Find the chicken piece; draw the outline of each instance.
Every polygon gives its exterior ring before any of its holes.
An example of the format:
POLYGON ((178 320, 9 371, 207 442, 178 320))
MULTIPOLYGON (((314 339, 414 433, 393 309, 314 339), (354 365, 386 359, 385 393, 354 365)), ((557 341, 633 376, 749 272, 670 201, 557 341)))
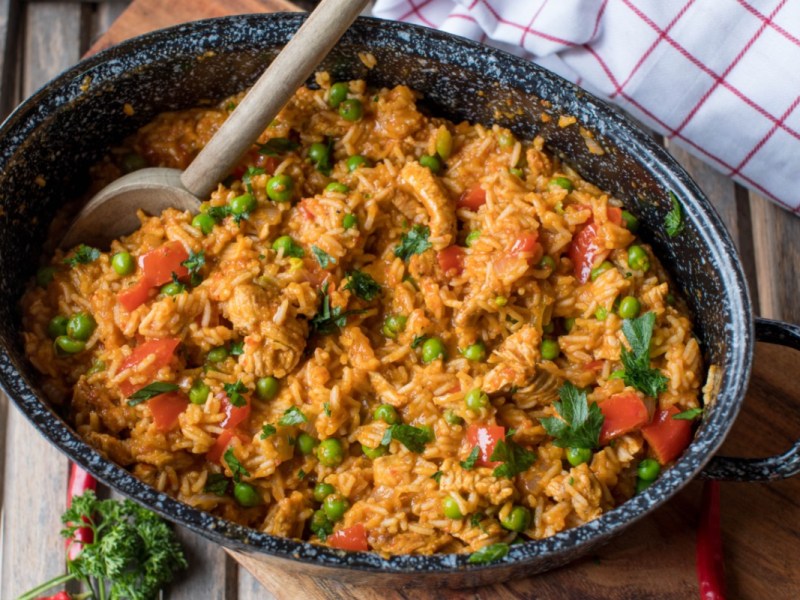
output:
POLYGON ((541 337, 536 327, 532 325, 526 325, 506 338, 490 356, 487 362, 496 365, 485 377, 483 388, 485 392, 490 393, 501 391, 507 392, 512 387, 521 387, 527 384, 535 373, 537 363, 540 357, 540 345, 541 337))
POLYGON ((271 506, 262 526, 262 530, 275 536, 300 538, 302 534, 305 520, 309 515, 304 513, 310 512, 306 506, 306 501, 302 493, 294 490, 289 496, 278 501, 271 506))
POLYGON ((370 342, 366 335, 361 331, 360 327, 354 325, 352 326, 347 326, 341 330, 340 340, 342 344, 347 350, 347 354, 353 367, 371 372, 377 370, 380 365, 380 361, 376 358, 370 342))
POLYGON ((455 204, 449 198, 447 192, 433 175, 430 170, 416 162, 408 162, 401 171, 400 179, 405 188, 413 194, 417 200, 422 203, 429 215, 430 241, 435 250, 440 250, 450 245, 455 240, 456 224, 455 204))
POLYGON ((416 108, 416 99, 414 93, 410 88, 401 85, 394 88, 379 99, 376 109, 376 121, 375 125, 376 131, 391 139, 402 140, 412 135, 419 130, 423 123, 424 117, 416 108))

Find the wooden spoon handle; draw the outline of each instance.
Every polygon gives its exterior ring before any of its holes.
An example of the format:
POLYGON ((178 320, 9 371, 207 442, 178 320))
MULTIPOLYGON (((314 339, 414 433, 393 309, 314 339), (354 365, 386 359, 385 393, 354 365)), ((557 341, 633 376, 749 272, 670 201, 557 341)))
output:
POLYGON ((181 181, 185 188, 200 199, 205 199, 221 180, 226 177, 241 157, 253 144, 295 92, 311 74, 367 4, 370 0, 323 0, 257 81, 238 106, 183 173, 181 181))

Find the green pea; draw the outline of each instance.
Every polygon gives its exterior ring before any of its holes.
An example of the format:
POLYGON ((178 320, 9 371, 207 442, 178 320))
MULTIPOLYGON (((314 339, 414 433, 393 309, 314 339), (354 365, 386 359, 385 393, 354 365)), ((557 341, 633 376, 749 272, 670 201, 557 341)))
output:
POLYGON ((288 255, 292 251, 295 246, 294 240, 288 235, 278 237, 273 243, 271 248, 277 252, 278 251, 283 250, 284 257, 288 255))
POLYGON ((346 166, 349 172, 353 172, 361 166, 368 167, 370 166, 370 161, 365 157, 361 155, 354 155, 347 158, 346 162, 346 166))
POLYGON ((553 270, 556 266, 555 260, 550 255, 544 255, 538 264, 538 268, 541 269, 553 270))
POLYGON ((623 209, 622 214, 623 223, 628 230, 632 232, 636 232, 639 227, 639 222, 638 218, 628 211, 623 209))
POLYGON ((481 230, 474 230, 469 233, 466 238, 465 243, 467 247, 472 247, 475 242, 480 238, 481 234, 481 230))
POLYGON ((645 491, 654 481, 646 481, 638 477, 636 485, 636 493, 637 495, 645 491))
POLYGON ((200 213, 193 218, 191 224, 193 227, 199 230, 205 235, 209 235, 213 230, 213 228, 216 223, 215 219, 210 215, 206 213, 200 213))
POLYGON ((465 405, 470 410, 477 412, 489 405, 489 396, 479 388, 475 388, 469 391, 468 391, 464 398, 465 405))
POLYGON ((360 100, 354 98, 342 101, 338 108, 339 115, 347 121, 352 122, 360 120, 363 115, 363 106, 360 100))
POLYGON ((519 168, 510 168, 509 171, 510 174, 515 176, 520 179, 524 179, 524 173, 523 169, 519 168))
POLYGON ((239 504, 244 507, 254 507, 259 505, 262 503, 262 499, 254 486, 248 483, 242 482, 237 482, 234 486, 234 497, 239 504))
POLYGON ((228 356, 228 352, 224 345, 211 349, 207 355, 207 362, 212 363, 218 363, 224 361, 228 356))
POLYGON ((92 315, 85 313, 77 313, 70 318, 67 324, 66 334, 76 340, 84 341, 88 340, 96 328, 96 322, 92 315))
POLYGON ((257 202, 255 198, 249 193, 245 193, 230 200, 230 206, 231 212, 235 215, 243 215, 250 212, 256 208, 257 202))
POLYGON ((358 219, 354 214, 348 213, 343 217, 342 222, 342 226, 345 230, 350 229, 358 225, 358 219))
POLYGON ((341 442, 335 438, 329 438, 322 441, 317 448, 317 456, 321 464, 328 467, 334 467, 339 465, 344 459, 344 450, 341 442))
POLYGON ((483 361, 486 355, 486 349, 484 344, 480 341, 470 345, 463 351, 463 355, 466 359, 470 361, 477 362, 483 361))
POLYGON ((313 492, 313 496, 316 501, 322 503, 324 499, 330 495, 335 493, 335 489, 333 485, 326 483, 320 482, 314 487, 313 492))
POLYGON ((329 521, 323 509, 319 509, 313 513, 312 517, 309 524, 309 529, 316 535, 320 537, 324 535, 328 535, 333 532, 333 524, 329 521))
POLYGON ((271 376, 267 376, 258 379, 256 383, 256 394, 259 399, 267 401, 272 399, 279 393, 280 383, 276 378, 271 376))
POLYGON ((325 192, 332 192, 345 194, 349 192, 349 186, 337 181, 333 181, 326 185, 325 192))
POLYGON ((267 194, 270 199, 276 202, 285 202, 290 201, 293 195, 294 187, 293 179, 288 175, 280 174, 282 175, 275 175, 268 180, 266 188, 267 194))
POLYGON ((558 342, 554 340, 546 339, 541 342, 541 354, 543 359, 548 360, 555 360, 560 354, 560 348, 558 342))
POLYGON ((54 342, 57 349, 67 354, 75 354, 85 350, 85 342, 80 340, 73 339, 65 335, 63 335, 56 338, 54 342))
POLYGON ((575 325, 576 319, 572 317, 569 317, 564 319, 564 329, 565 329, 567 333, 571 332, 575 325))
POLYGON ((171 282, 161 287, 160 293, 167 296, 174 296, 179 294, 185 291, 183 285, 175 282, 171 282))
POLYGON ((114 254, 111 261, 112 267, 113 269, 118 275, 123 276, 130 274, 135 270, 135 263, 131 254, 127 252, 123 251, 114 254))
POLYGON ((441 171, 442 167, 442 163, 438 157, 434 155, 422 155, 419 160, 419 163, 423 166, 429 169, 432 173, 437 174, 441 171))
POLYGON ((448 495, 443 498, 441 503, 442 509, 444 516, 450 519, 460 519, 464 517, 457 502, 452 496, 448 495))
POLYGON ((199 379, 193 382, 189 392, 189 399, 192 404, 201 405, 205 403, 210 393, 210 387, 201 380, 199 379))
POLYGON ((567 449, 566 454, 568 462, 573 466, 576 467, 591 460, 593 453, 591 449, 583 448, 575 448, 571 447, 567 449))
POLYGON ((342 518, 349 507, 349 503, 341 494, 335 493, 325 498, 322 504, 322 508, 328 518, 332 521, 336 521, 342 518))
POLYGON ((624 319, 631 319, 635 318, 639 315, 641 307, 639 300, 632 296, 626 296, 621 300, 618 310, 618 315, 624 319))
POLYGON ((494 300, 496 306, 501 307, 506 306, 508 302, 508 298, 504 296, 496 296, 494 300))
POLYGON ((400 315, 389 315, 385 318, 382 332, 388 338, 393 339, 397 338, 397 334, 404 330, 407 322, 407 317, 400 315))
POLYGON ((317 168, 325 168, 329 165, 330 155, 330 148, 327 144, 316 142, 309 147, 308 153, 308 157, 317 168))
POLYGON ((511 531, 520 532, 524 531, 529 527, 531 520, 531 514, 530 510, 522 506, 515 506, 505 518, 501 520, 501 525, 505 528, 511 531))
POLYGON ((437 153, 442 159, 446 160, 451 156, 453 144, 452 134, 446 127, 442 126, 437 132, 435 147, 437 153))
POLYGON ((644 481, 651 482, 656 480, 660 472, 660 466, 657 460, 650 458, 646 458, 639 463, 637 470, 638 477, 644 481))
POLYGON ((614 268, 614 266, 611 262, 607 261, 603 261, 599 266, 591 270, 590 277, 591 281, 595 281, 600 275, 614 268))
POLYGON ((640 245, 631 245, 628 249, 628 266, 632 269, 645 272, 649 270, 650 266, 649 258, 645 250, 640 245))
POLYGON ((387 404, 382 404, 374 410, 373 415, 374 419, 382 421, 390 425, 397 423, 399 418, 396 410, 394 406, 387 404))
POLYGON ((422 348, 422 359, 424 363, 428 364, 439 358, 445 359, 445 347, 443 342, 440 338, 432 337, 424 341, 422 348))
POLYGON ((349 92, 349 84, 342 82, 337 82, 331 86, 328 98, 329 105, 333 108, 338 108, 341 103, 346 99, 349 92))
POLYGON ((464 423, 464 419, 458 415, 451 409, 447 409, 444 414, 444 418, 447 423, 452 426, 462 425, 464 423))
POLYGON ((315 438, 308 434, 304 432, 297 437, 296 444, 300 452, 304 455, 308 455, 312 453, 318 442, 315 438))
POLYGON ((573 188, 573 184, 571 180, 565 177, 555 177, 549 181, 548 186, 557 186, 570 192, 573 188))
POLYGON ((139 170, 148 166, 146 160, 140 155, 136 153, 127 153, 122 159, 122 170, 128 173, 139 170))
POLYGON ((512 147, 516 142, 514 135, 511 133, 506 131, 502 131, 498 136, 498 142, 501 148, 507 149, 512 147))
POLYGON ((53 317, 48 324, 47 329, 48 336, 52 339, 56 339, 58 337, 67 335, 67 330, 68 318, 62 315, 58 315, 53 317))
POLYGON ((374 460, 386 454, 386 447, 382 446, 379 446, 375 448, 371 448, 363 444, 362 445, 362 450, 365 456, 371 460, 374 460))
POLYGON ((36 277, 37 285, 43 288, 45 288, 53 281, 56 270, 54 267, 47 266, 42 268, 38 269, 36 277))

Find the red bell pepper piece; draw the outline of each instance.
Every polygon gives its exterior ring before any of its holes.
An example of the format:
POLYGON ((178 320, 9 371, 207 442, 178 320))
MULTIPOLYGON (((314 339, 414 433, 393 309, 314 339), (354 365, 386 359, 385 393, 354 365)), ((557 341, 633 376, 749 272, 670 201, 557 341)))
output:
POLYGON ((363 524, 359 523, 350 527, 342 529, 336 532, 328 538, 328 544, 334 548, 351 551, 368 551, 369 549, 366 530, 363 524))
POLYGON ((165 432, 173 429, 178 422, 179 416, 185 411, 188 406, 189 402, 185 395, 179 392, 170 392, 158 395, 148 400, 148 405, 154 420, 156 426, 160 431, 165 432))
POLYGON ((61 591, 51 596, 37 598, 37 600, 70 600, 73 598, 65 591, 61 591))
POLYGON ((620 394, 616 394, 599 403, 599 407, 604 416, 604 420, 600 435, 600 443, 605 445, 612 439, 645 425, 649 420, 649 414, 646 406, 640 397, 633 392, 625 392, 620 394))
POLYGON ((589 221, 575 234, 567 250, 567 254, 573 265, 573 270, 576 277, 581 283, 585 283, 589 278, 596 259, 603 251, 598 244, 597 239, 598 227, 593 221, 589 221))
POLYGON ((623 225, 622 214, 622 209, 618 207, 609 206, 606 211, 608 220, 616 225, 621 226, 623 225))
POLYGON ((478 184, 475 187, 463 193, 456 203, 458 208, 465 208, 472 211, 477 211, 486 201, 486 192, 478 184))
POLYGON ((672 418, 675 414, 679 414, 680 410, 673 405, 668 408, 656 411, 652 423, 642 428, 643 435, 660 464, 664 465, 676 459, 690 443, 692 438, 692 422, 687 420, 680 420, 672 418))
POLYGON ((720 492, 719 481, 706 481, 703 488, 701 512, 696 544, 696 570, 700 591, 701 600, 725 600, 725 593, 720 511, 720 492))
POLYGON ((455 245, 451 245, 438 252, 437 259, 440 267, 444 273, 454 272, 457 275, 463 271, 463 264, 465 253, 464 248, 455 245))
POLYGON ((478 466, 493 467, 500 465, 500 461, 492 461, 491 457, 498 442, 505 438, 505 427, 496 425, 485 425, 474 423, 469 425, 466 434, 468 443, 471 448, 478 447, 480 452, 477 463, 478 466))
MULTIPOLYGON (((120 369, 125 370, 138 364, 151 355, 155 355, 154 359, 147 370, 148 375, 152 376, 160 369, 170 363, 176 349, 180 343, 180 340, 173 338, 166 338, 162 339, 151 340, 138 345, 126 359, 122 363, 120 369)), ((119 387, 122 392, 126 397, 131 395, 137 388, 127 380, 121 383, 119 387)))
POLYGON ((209 451, 207 452, 206 457, 210 462, 218 463, 231 441, 234 435, 233 430, 224 430, 219 436, 209 451))
MULTIPOLYGON (((73 498, 81 495, 88 490, 96 490, 97 482, 93 476, 75 464, 71 462, 70 474, 67 492, 67 507, 71 506, 73 498)), ((67 553, 69 560, 74 560, 80 552, 83 544, 92 543, 93 539, 93 532, 91 528, 87 527, 81 527, 76 530, 73 537, 66 540, 67 553)))
POLYGON ((190 256, 180 241, 171 241, 140 256, 138 261, 142 274, 138 282, 129 288, 118 293, 117 300, 129 313, 149 299, 155 287, 168 283, 172 280, 173 272, 178 279, 188 276, 188 269, 182 264, 190 256))
POLYGON ((223 399, 223 405, 226 416, 221 425, 223 428, 232 430, 249 417, 251 410, 251 399, 247 396, 243 396, 246 402, 245 406, 239 407, 232 405, 226 395, 223 399))

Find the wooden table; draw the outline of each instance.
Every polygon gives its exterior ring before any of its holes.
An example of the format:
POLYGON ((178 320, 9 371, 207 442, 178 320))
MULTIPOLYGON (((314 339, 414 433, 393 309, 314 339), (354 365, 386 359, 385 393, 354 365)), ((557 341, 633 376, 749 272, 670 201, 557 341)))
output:
MULTIPOLYGON (((279 573, 256 570, 264 586, 219 547, 183 529, 177 531, 186 548, 192 568, 164 594, 170 599, 241 598, 463 598, 641 598, 678 599, 698 597, 694 568, 694 535, 701 483, 693 482, 668 505, 628 530, 611 546, 566 568, 531 579, 469 592, 372 591, 350 589, 343 585, 281 578, 279 573)), ((64 510, 68 463, 61 453, 44 441, 10 403, 0 394, 0 506, 3 515, 0 533, 0 598, 9 599, 64 570, 64 556, 59 517, 64 510)), ((790 481, 768 484, 723 484, 722 491, 724 548, 730 598, 777 599, 800 598, 800 477, 790 481)), ((129 0, 77 1, 0 0, 0 116, 5 116, 17 103, 58 73, 75 63, 125 9, 129 0)), ((689 170, 722 215, 742 255, 757 314, 800 324, 800 220, 744 189, 676 147, 669 150, 689 170)), ((783 449, 800 433, 800 391, 791 375, 798 364, 798 354, 761 345, 748 401, 725 450, 730 454, 763 455, 783 449)), ((251 11, 286 2, 275 0, 196 0, 188 13, 174 7, 188 3, 151 0, 135 0, 169 19, 205 16, 210 8, 222 12, 244 6, 251 11)), ((124 25, 115 31, 116 40, 136 32, 124 25)))

